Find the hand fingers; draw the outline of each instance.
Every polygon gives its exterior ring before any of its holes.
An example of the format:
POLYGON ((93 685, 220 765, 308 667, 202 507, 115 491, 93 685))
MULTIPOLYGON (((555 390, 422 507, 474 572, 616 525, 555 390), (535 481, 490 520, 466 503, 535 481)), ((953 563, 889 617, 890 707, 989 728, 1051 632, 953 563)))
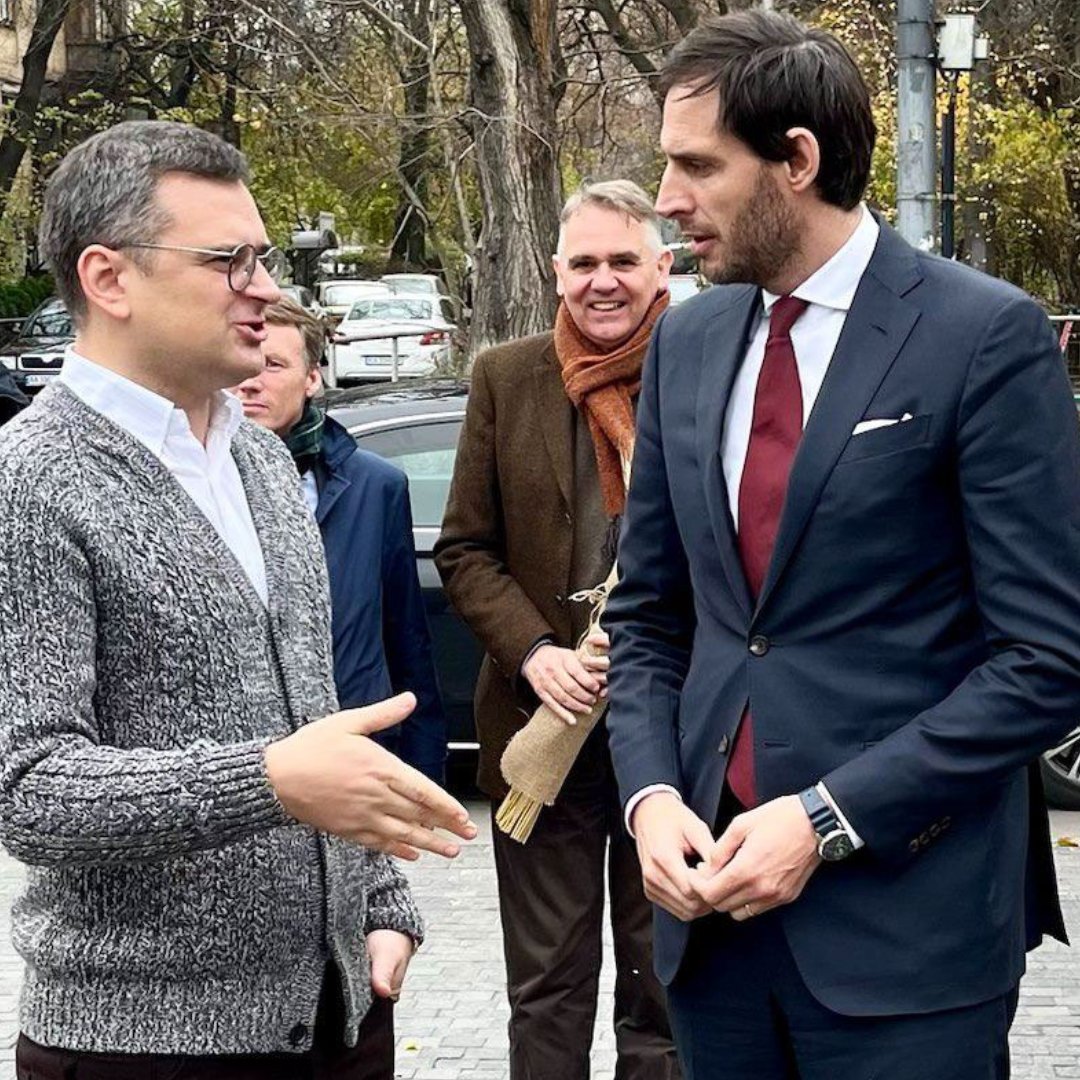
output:
POLYGON ((597 649, 601 649, 605 651, 609 650, 610 646, 609 635, 603 631, 595 631, 586 637, 586 643, 597 649))
POLYGON ((565 707, 550 694, 545 690, 539 690, 538 696, 543 704, 557 717, 569 726, 575 726, 578 720, 571 711, 565 707))
POLYGON ((332 715, 333 719, 349 732, 359 735, 365 735, 391 727, 401 722, 413 712, 417 703, 415 696, 411 693, 407 692, 362 708, 344 710, 332 715))
POLYGON ((431 826, 445 829, 464 839, 473 839, 477 833, 476 825, 471 821, 465 807, 435 783, 416 770, 399 762, 400 770, 388 778, 387 784, 391 791, 412 805, 407 817, 411 822, 428 822, 431 826))
POLYGON ((735 818, 720 837, 711 846, 706 858, 709 870, 714 874, 728 864, 745 841, 747 830, 744 818, 740 815, 735 818))
POLYGON ((603 681, 604 674, 610 669, 610 658, 605 655, 592 655, 585 653, 580 655, 580 662, 589 672, 593 673, 598 680, 603 681))
POLYGON ((598 679, 587 671, 575 654, 571 654, 567 659, 566 665, 562 670, 555 673, 555 680, 564 691, 585 704, 591 705, 600 686, 598 679))
POLYGON ((563 707, 578 713, 585 713, 593 706, 594 696, 582 688, 568 675, 564 673, 555 677, 544 687, 563 707))
POLYGON ((348 835, 347 838, 368 847, 414 862, 419 856, 420 851, 426 851, 447 858, 455 858, 460 852, 460 845, 456 842, 421 826, 407 823, 389 815, 382 815, 348 835))

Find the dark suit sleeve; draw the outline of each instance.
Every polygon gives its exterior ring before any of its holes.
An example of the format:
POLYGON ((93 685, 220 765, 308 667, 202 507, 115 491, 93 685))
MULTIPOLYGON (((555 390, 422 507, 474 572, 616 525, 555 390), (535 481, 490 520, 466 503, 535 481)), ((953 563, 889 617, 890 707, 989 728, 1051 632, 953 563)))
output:
POLYGON ((611 597, 603 621, 611 636, 610 707, 606 722, 623 804, 644 786, 661 783, 681 788, 676 729, 679 695, 689 664, 694 625, 693 605, 687 561, 671 504, 659 412, 661 350, 664 322, 662 317, 655 328, 644 366, 630 488, 618 556, 620 580, 611 597))
POLYGON ((438 686, 420 582, 418 578, 412 530, 413 526, 406 478, 389 489, 382 559, 383 587, 383 641, 393 692, 413 691, 418 701, 416 710, 402 725, 398 754, 405 761, 439 783, 443 782, 447 745, 447 724, 438 686))
POLYGON ((505 677, 515 679, 526 656, 539 639, 558 637, 506 566, 505 543, 498 475, 495 402, 484 355, 479 356, 474 366, 470 393, 440 538, 435 547, 435 561, 451 603, 469 626, 505 677))
POLYGON ((1016 299, 1001 306, 973 355, 956 418, 956 480, 969 552, 970 572, 989 656, 942 701, 824 778, 828 790, 872 851, 903 858, 917 850, 912 838, 959 812, 1059 740, 1080 720, 1080 457, 1076 414, 1058 346, 1045 315, 1030 300, 1016 299))

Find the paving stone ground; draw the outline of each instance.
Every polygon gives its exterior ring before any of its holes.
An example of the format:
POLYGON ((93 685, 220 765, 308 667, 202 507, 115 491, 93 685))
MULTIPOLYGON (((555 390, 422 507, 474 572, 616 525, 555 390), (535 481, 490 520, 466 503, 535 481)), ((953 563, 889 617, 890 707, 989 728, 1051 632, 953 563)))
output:
MULTIPOLYGON (((506 1003, 495 883, 486 806, 478 802, 471 805, 482 835, 452 863, 426 857, 408 871, 430 925, 428 942, 414 960, 397 1018, 398 1043, 397 1074, 402 1080, 506 1080, 506 1003)), ((1014 1080, 1063 1080, 1080 1077, 1080 953, 1051 943, 1032 954, 1012 1038, 1014 1080)), ((11 859, 0 853, 0 1080, 13 1078, 13 1048, 17 1030, 16 1008, 21 969, 10 945, 10 903, 21 884, 22 870, 11 859)), ((593 1080, 613 1080, 614 1042, 610 1027, 612 984, 610 937, 605 935, 606 966, 601 992, 593 1054, 593 1080)), ((1067 921, 1074 936, 1080 939, 1080 848, 1060 846, 1055 848, 1067 921)), ((1053 837, 1080 837, 1080 813, 1052 814, 1053 837)))

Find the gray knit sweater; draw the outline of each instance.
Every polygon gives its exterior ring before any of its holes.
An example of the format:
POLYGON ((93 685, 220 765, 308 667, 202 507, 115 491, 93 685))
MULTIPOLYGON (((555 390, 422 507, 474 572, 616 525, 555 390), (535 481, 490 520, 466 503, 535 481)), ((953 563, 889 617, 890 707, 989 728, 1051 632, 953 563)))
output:
POLYGON ((43 392, 31 407, 0 431, 0 840, 29 869, 27 887, 13 909, 13 941, 27 964, 20 1019, 23 1032, 42 1044, 95 1051, 205 1054, 298 1051, 310 1048, 319 991, 328 958, 338 965, 347 1002, 346 1041, 351 1042, 371 998, 364 933, 387 927, 420 937, 420 923, 405 881, 389 858, 315 832, 288 819, 267 781, 262 754, 267 742, 335 709, 326 574, 317 530, 302 501, 295 469, 280 439, 246 422, 232 444, 265 558, 270 598, 267 610, 227 546, 164 466, 138 442, 59 385, 43 392))

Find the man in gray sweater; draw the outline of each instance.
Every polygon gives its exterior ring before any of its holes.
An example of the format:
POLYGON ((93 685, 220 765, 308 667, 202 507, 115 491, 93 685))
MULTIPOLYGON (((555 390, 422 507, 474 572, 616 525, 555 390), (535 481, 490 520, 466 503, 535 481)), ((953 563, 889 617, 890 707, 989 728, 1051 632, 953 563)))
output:
POLYGON ((243 420, 239 403, 221 392, 262 367, 263 308, 279 297, 274 279, 280 264, 250 194, 243 155, 212 135, 179 124, 133 121, 92 137, 69 154, 49 184, 40 241, 78 330, 60 380, 0 432, 0 840, 28 866, 27 885, 13 910, 14 943, 26 962, 17 1063, 20 1078, 274 1077, 367 1078, 387 1070, 350 1052, 373 991, 394 996, 422 927, 405 880, 385 853, 415 858, 420 849, 456 855, 457 843, 433 832, 437 825, 468 839, 475 833, 464 807, 364 736, 406 716, 415 701, 407 694, 369 709, 335 712, 326 576, 318 532, 302 500, 294 466, 279 439, 243 420))

